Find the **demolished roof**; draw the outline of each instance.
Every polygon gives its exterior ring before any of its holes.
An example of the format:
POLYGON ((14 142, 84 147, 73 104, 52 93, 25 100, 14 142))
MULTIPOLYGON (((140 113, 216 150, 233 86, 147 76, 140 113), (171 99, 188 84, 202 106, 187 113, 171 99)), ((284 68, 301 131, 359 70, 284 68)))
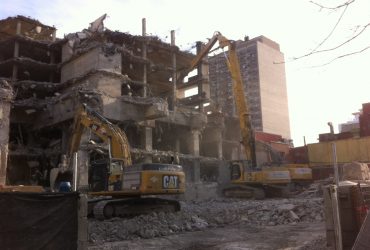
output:
POLYGON ((20 23, 21 27, 20 34, 25 37, 36 40, 40 40, 53 41, 53 34, 56 30, 56 28, 42 24, 42 23, 35 19, 33 19, 23 16, 19 15, 14 17, 9 17, 0 21, 0 40, 3 40, 9 37, 13 36, 17 34, 17 24, 20 23))

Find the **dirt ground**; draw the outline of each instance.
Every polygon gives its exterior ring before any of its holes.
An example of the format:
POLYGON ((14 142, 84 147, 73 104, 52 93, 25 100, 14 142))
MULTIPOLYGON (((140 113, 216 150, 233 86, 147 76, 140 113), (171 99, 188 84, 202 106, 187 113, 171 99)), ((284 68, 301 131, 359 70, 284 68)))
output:
POLYGON ((256 249, 265 250, 271 249, 288 250, 326 250, 325 229, 323 222, 315 222, 313 223, 300 223, 293 225, 264 226, 240 225, 228 225, 224 227, 218 228, 205 229, 201 231, 189 232, 168 236, 149 239, 139 239, 117 242, 111 242, 89 247, 90 250, 95 250, 102 249, 106 250, 127 249, 136 249, 140 250, 153 249, 199 250, 201 249, 230 250, 252 250, 256 249))

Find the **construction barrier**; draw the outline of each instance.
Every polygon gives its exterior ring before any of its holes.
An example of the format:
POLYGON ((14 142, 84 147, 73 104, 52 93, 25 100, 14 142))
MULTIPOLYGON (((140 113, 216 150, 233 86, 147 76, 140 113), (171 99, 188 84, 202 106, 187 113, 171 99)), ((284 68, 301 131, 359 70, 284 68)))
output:
POLYGON ((370 162, 370 137, 363 137, 361 138, 353 139, 339 140, 331 142, 324 142, 312 144, 307 145, 308 149, 308 153, 310 165, 320 164, 323 165, 328 165, 333 163, 333 159, 332 148, 331 144, 334 142, 336 145, 337 160, 338 164, 346 163, 350 163, 355 161, 360 162, 370 162))
POLYGON ((38 250, 39 249, 51 249, 55 250, 60 249, 66 250, 69 249, 77 249, 78 208, 78 193, 32 193, 10 192, 0 192, 0 248, 13 250, 22 249, 38 250))

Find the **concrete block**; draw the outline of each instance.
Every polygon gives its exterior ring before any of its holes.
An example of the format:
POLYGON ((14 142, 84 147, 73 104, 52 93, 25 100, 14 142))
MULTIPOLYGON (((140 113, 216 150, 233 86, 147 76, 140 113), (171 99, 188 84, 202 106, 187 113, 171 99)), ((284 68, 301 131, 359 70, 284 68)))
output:
POLYGON ((192 115, 190 119, 190 127, 194 129, 200 129, 204 128, 207 122, 207 116, 203 114, 192 115))
POLYGON ((63 83, 71 79, 79 77, 84 75, 88 72, 94 70, 105 70, 110 72, 121 73, 121 54, 117 53, 112 55, 108 55, 104 54, 101 47, 97 47, 68 62, 62 66, 61 71, 61 82, 63 83))
POLYGON ((169 115, 168 104, 165 102, 157 102, 145 109, 145 118, 148 119, 155 119, 168 116, 169 115))

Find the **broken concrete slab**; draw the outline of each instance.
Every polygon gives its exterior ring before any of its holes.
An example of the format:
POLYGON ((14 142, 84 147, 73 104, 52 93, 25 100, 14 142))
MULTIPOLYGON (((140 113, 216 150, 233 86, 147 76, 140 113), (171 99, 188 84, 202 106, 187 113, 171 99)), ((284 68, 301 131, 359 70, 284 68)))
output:
POLYGON ((121 73, 121 54, 115 54, 109 55, 105 53, 106 48, 103 46, 109 46, 104 44, 103 45, 92 48, 92 49, 79 56, 69 60, 68 62, 64 63, 61 69, 61 82, 63 83, 73 78, 80 77, 93 70, 102 70, 109 71, 115 73, 121 73))

